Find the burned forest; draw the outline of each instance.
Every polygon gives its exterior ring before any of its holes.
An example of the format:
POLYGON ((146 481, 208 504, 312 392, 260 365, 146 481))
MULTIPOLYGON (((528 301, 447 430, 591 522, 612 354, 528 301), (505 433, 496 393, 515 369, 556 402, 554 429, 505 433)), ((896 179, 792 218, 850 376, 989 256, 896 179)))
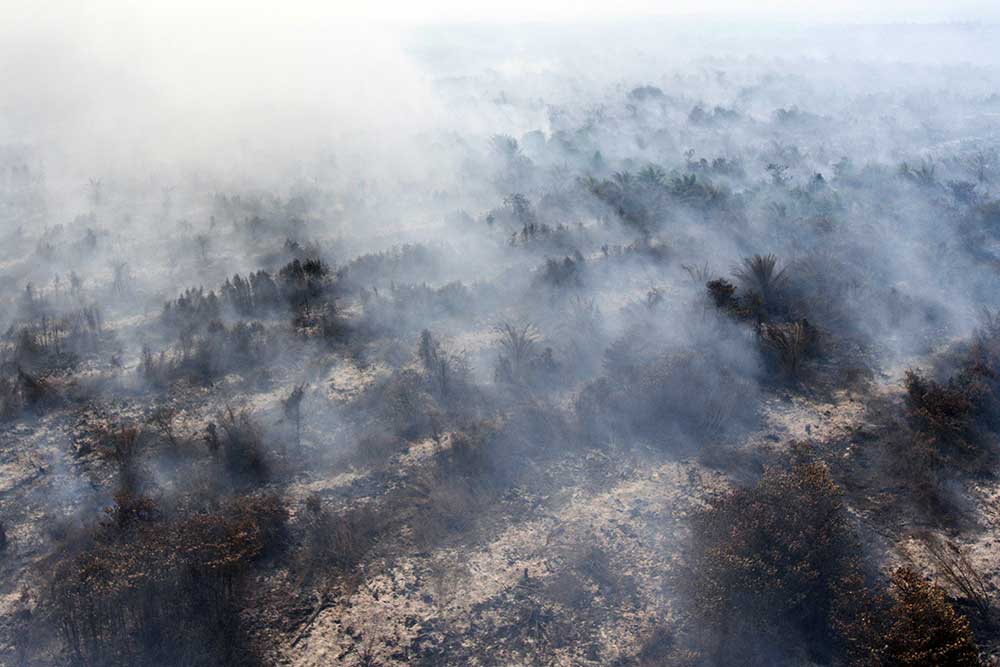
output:
POLYGON ((0 103, 0 664, 15 666, 313 666, 916 667, 1000 665, 1000 14, 908 18, 906 2, 884 17, 780 20, 757 16, 568 16, 369 20, 293 3, 276 17, 260 6, 143 5, 101 0, 91 8, 4 9, 0 66, 7 91, 0 103))

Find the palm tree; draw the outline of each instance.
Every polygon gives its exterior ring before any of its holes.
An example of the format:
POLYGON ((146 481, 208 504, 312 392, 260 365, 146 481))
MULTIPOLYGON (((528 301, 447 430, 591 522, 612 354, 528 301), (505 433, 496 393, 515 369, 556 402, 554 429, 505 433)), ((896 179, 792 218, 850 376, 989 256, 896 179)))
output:
POLYGON ((763 255, 755 254, 753 257, 742 259, 742 265, 735 268, 733 272, 746 289, 756 292, 761 298, 766 303, 773 294, 782 287, 787 280, 787 269, 777 270, 777 258, 772 254, 763 255))
POLYGON ((805 319, 786 326, 767 326, 762 329, 763 338, 779 357, 787 372, 793 376, 797 375, 815 337, 815 331, 805 319))
POLYGON ((688 275, 695 284, 703 286, 713 278, 713 272, 709 264, 706 262, 700 265, 694 264, 683 264, 682 268, 688 275))
POLYGON ((967 159, 967 165, 972 174, 979 183, 986 183, 990 178, 990 173, 996 165, 998 156, 994 148, 988 151, 978 150, 967 159))
POLYGON ((666 180, 666 173, 660 166, 653 164, 649 164, 638 173, 638 179, 641 184, 647 187, 660 186, 664 184, 666 180))
POLYGON ((615 172, 612 177, 612 178, 621 190, 625 190, 629 189, 633 182, 633 175, 628 171, 621 172, 615 172))
POLYGON ((524 377, 530 363, 535 357, 535 345, 539 338, 536 328, 530 324, 518 327, 508 322, 504 322, 495 327, 500 338, 499 342, 500 350, 497 362, 497 376, 512 384, 518 384, 524 377))

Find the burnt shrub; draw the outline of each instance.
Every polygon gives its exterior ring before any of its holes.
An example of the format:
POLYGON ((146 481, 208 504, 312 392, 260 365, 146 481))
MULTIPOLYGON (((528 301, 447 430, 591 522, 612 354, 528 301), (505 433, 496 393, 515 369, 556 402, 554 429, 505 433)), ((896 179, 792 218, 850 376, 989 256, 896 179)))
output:
POLYGON ((133 526, 153 520, 158 514, 158 510, 153 499, 149 497, 135 492, 127 487, 123 486, 114 494, 114 504, 105 510, 109 524, 120 531, 124 531, 133 526))
MULTIPOLYGON (((139 513, 127 521, 99 525, 89 537, 60 551, 52 565, 52 583, 49 590, 48 606, 76 663, 92 665, 207 665, 256 663, 242 630, 239 615, 247 594, 246 584, 254 563, 282 544, 286 514, 280 498, 262 495, 224 504, 218 511, 209 514, 195 513, 169 518, 154 518, 139 513)), ((129 504, 117 505, 121 513, 129 504)))
POLYGON ((145 433, 137 426, 129 424, 100 424, 94 429, 97 440, 97 453, 109 460, 113 461, 117 468, 117 479, 119 487, 123 490, 130 492, 135 489, 140 477, 139 460, 142 447, 145 443, 145 433))
POLYGON ((146 421, 146 422, 158 436, 160 440, 168 444, 171 449, 176 452, 180 448, 182 439, 178 434, 176 424, 176 419, 179 411, 174 407, 169 405, 161 405, 152 411, 146 421))
POLYGON ((439 542, 442 536, 467 530, 471 527, 476 516, 490 498, 478 491, 474 480, 464 476, 452 477, 446 475, 439 469, 433 469, 421 473, 410 481, 408 489, 415 509, 419 514, 419 519, 414 524, 414 542, 423 546, 429 546, 439 542))
MULTIPOLYGON (((281 286, 281 290, 287 303, 293 310, 297 310, 320 298, 329 287, 330 269, 320 258, 310 258, 303 260, 295 259, 281 268, 278 274, 278 280, 281 286)), ((278 293, 276 288, 273 293, 278 293)))
POLYGON ((432 392, 435 396, 444 401, 456 397, 456 393, 468 391, 470 371, 468 362, 463 354, 449 354, 429 330, 425 329, 421 334, 418 345, 418 356, 432 392))
POLYGON ((973 430, 976 407, 975 395, 953 378, 946 383, 941 383, 927 378, 913 370, 908 370, 905 377, 906 401, 909 412, 919 431, 926 433, 935 439, 942 449, 949 447, 964 449, 970 446, 970 441, 974 436, 973 430))
POLYGON ((221 312, 219 299, 213 291, 206 292, 203 287, 186 289, 176 300, 165 302, 161 316, 161 321, 173 330, 180 331, 186 329, 199 328, 207 322, 219 319, 221 312))
POLYGON ((81 357, 97 352, 108 335, 104 328, 102 315, 98 306, 87 306, 62 314, 44 313, 33 319, 25 320, 11 326, 1 339, 2 361, 7 365, 19 366, 39 374, 71 369, 76 366, 81 357))
POLYGON ((374 543, 380 524, 379 518, 366 508, 359 508, 339 513, 335 513, 324 507, 320 497, 314 493, 307 498, 304 519, 305 538, 302 554, 303 563, 308 571, 325 573, 349 571, 361 560, 374 543))
POLYGON ((773 254, 746 257, 732 270, 739 286, 721 277, 706 283, 707 294, 716 307, 737 319, 755 322, 758 327, 765 322, 789 323, 794 321, 790 293, 790 276, 788 267, 779 268, 777 259, 773 254))
POLYGON ((271 359, 276 351, 276 342, 260 322, 238 322, 230 326, 217 319, 208 323, 203 332, 188 331, 180 340, 180 349, 154 354, 151 348, 144 346, 139 371, 146 381, 155 386, 163 386, 178 380, 201 384, 209 384, 222 374, 256 368, 271 359))
POLYGON ((23 401, 17 381, 15 379, 4 377, 0 377, 0 420, 6 421, 14 419, 21 413, 23 401))
POLYGON ((237 274, 231 279, 227 279, 220 289, 221 300, 238 314, 244 316, 252 316, 262 314, 279 308, 282 304, 279 288, 275 281, 267 272, 261 270, 249 274, 244 278, 237 274))
POLYGON ((920 535, 921 541, 938 579, 956 594, 956 599, 966 607, 975 610, 980 620, 989 622, 992 610, 991 587, 987 578, 968 556, 967 552, 954 542, 950 541, 935 533, 929 531, 920 535))
POLYGON ((957 667, 973 667, 981 665, 976 645, 967 619, 956 612, 948 602, 943 590, 922 580, 913 570, 902 568, 893 573, 890 591, 893 601, 890 615, 891 623, 884 636, 885 647, 878 656, 882 665, 916 665, 945 664, 957 667))
POLYGON ((414 527, 414 539, 418 544, 431 545, 445 535, 468 530, 479 513, 495 501, 500 490, 508 479, 495 458, 499 435, 490 424, 480 424, 466 431, 457 431, 451 434, 446 447, 436 453, 432 465, 409 480, 409 490, 413 505, 421 516, 414 527))
POLYGON ((484 485, 492 482, 496 472, 491 447, 495 438, 495 432, 487 425, 475 425, 467 431, 456 431, 450 434, 449 446, 438 455, 437 464, 442 472, 449 476, 460 477, 482 478, 484 485))
POLYGON ((456 281, 434 288, 425 283, 413 284, 394 282, 387 289, 370 291, 364 288, 360 290, 364 311, 360 327, 371 335, 381 335, 387 330, 403 332, 419 331, 429 321, 469 315, 483 308, 477 295, 464 284, 456 281))
POLYGON ((268 476, 269 468, 266 458, 263 441, 264 431, 260 423, 246 410, 235 411, 232 407, 227 407, 218 417, 218 427, 210 430, 216 434, 216 448, 227 470, 238 480, 250 482, 264 481, 268 476))
POLYGON ((805 649, 816 659, 827 660, 838 641, 834 628, 836 615, 844 613, 843 604, 861 590, 857 542, 839 491, 823 464, 799 464, 787 470, 768 469, 755 485, 732 490, 692 518, 689 590, 693 616, 704 629, 700 641, 711 664, 773 664, 805 649))
POLYGON ((845 617, 838 626, 846 648, 846 662, 857 667, 921 667, 927 665, 946 665, 958 667, 985 667, 987 663, 981 660, 968 619, 954 610, 941 588, 924 580, 912 568, 902 567, 893 572, 886 588, 867 594, 862 608, 853 617, 845 617))
POLYGON ((916 432, 904 422, 896 422, 896 431, 886 430, 883 441, 888 457, 886 472, 901 486, 900 498, 910 499, 928 520, 936 521, 956 518, 953 491, 949 488, 948 481, 954 479, 954 470, 943 465, 934 439, 916 432))
POLYGON ((349 322, 333 304, 325 304, 325 307, 321 309, 315 319, 316 331, 320 338, 330 344, 345 343, 351 338, 352 328, 349 322))
POLYGON ((430 436, 436 437, 440 435, 443 412, 429 391, 430 387, 422 373, 414 368, 404 368, 378 381, 352 402, 352 415, 363 433, 383 433, 406 440, 415 440, 430 436))
POLYGON ((548 258, 538 274, 537 283, 555 288, 572 287, 578 287, 582 285, 585 268, 585 261, 582 255, 578 252, 573 256, 566 256, 561 259, 548 258))
POLYGON ((819 332, 805 318, 788 324, 765 324, 760 327, 760 336, 766 350, 774 366, 791 379, 798 377, 806 360, 816 354, 819 341, 819 332))
POLYGON ((10 376, 0 378, 0 419, 8 420, 17 418, 26 410, 37 413, 42 413, 63 403, 62 383, 55 376, 48 373, 33 374, 18 366, 10 376))
POLYGON ((333 283, 329 267, 319 258, 296 259, 281 267, 276 277, 263 270, 249 273, 244 277, 238 274, 226 279, 219 289, 218 295, 213 291, 205 291, 203 287, 186 289, 176 300, 165 302, 161 320, 176 331, 199 331, 205 327, 205 323, 218 320, 223 315, 223 310, 244 317, 259 317, 282 310, 290 309, 296 313, 309 306, 319 304, 327 297, 333 283))
POLYGON ((706 282, 706 288, 712 301, 716 307, 723 309, 732 307, 735 302, 734 297, 736 290, 736 286, 724 278, 720 278, 706 282))
POLYGON ((418 283, 425 280, 436 280, 442 272, 441 250, 420 244, 405 244, 387 250, 358 256, 350 261, 342 271, 343 277, 351 287, 357 287, 383 284, 387 281, 410 283, 418 283))
POLYGON ((755 380, 756 368, 753 356, 731 347, 723 341, 709 341, 690 349, 669 348, 651 355, 642 339, 627 335, 607 349, 604 375, 585 386, 577 397, 575 411, 585 431, 596 439, 636 436, 661 444, 676 442, 704 444, 736 431, 750 422, 756 413, 755 398, 758 392, 755 380))
POLYGON ((980 468, 991 455, 992 434, 1000 423, 1000 349, 995 336, 978 334, 970 348, 960 359, 958 369, 944 382, 911 369, 905 375, 905 402, 910 423, 920 437, 926 441, 930 451, 937 461, 956 469, 973 470, 980 468))
MULTIPOLYGON (((880 439, 885 451, 886 470, 932 522, 957 519, 958 500, 954 492, 954 481, 986 473, 996 459, 996 432, 1000 422, 1000 336, 996 320, 989 317, 970 342, 959 345, 938 359, 937 367, 929 372, 910 369, 904 376, 903 410, 897 416, 885 420, 880 439)), ((878 414, 893 414, 892 406, 885 406, 878 414)))

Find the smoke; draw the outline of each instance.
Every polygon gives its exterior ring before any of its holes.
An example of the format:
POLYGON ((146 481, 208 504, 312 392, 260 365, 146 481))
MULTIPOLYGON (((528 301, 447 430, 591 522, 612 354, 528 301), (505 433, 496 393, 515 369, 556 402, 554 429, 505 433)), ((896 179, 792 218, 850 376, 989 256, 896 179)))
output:
POLYGON ((76 178, 92 176, 177 178, 191 172, 226 178, 245 186, 270 173, 283 176, 323 152, 378 154, 382 168, 409 175, 414 167, 404 144, 431 124, 439 112, 424 76, 401 51, 392 29, 368 23, 342 23, 321 14, 295 10, 274 16, 269 12, 246 12, 230 6, 194 9, 155 5, 140 10, 123 4, 101 2, 86 6, 42 7, 17 14, 5 29, 2 59, 5 90, 2 140, 33 145, 54 177, 76 178))
MULTIPOLYGON (((568 21, 569 3, 542 11, 516 2, 502 21, 491 11, 439 2, 449 21, 423 25, 417 13, 390 22, 386 6, 338 14, 305 2, 272 7, 42 3, 13 15, 0 34, 0 306, 1 415, 21 429, 58 432, 52 470, 74 481, 53 501, 32 486, 32 502, 57 514, 76 501, 81 518, 128 486, 156 497, 173 517, 266 487, 286 494, 301 532, 305 488, 333 489, 378 518, 345 561, 362 562, 366 541, 433 549, 436 530, 459 531, 520 492, 556 498, 576 458, 614 469, 614 457, 648 451, 746 475, 761 467, 739 457, 779 396, 821 397, 866 390, 974 332, 983 308, 996 309, 1000 165, 997 27, 979 24, 843 25, 849 6, 807 23, 774 19, 798 14, 797 3, 774 3, 747 22, 731 3, 715 4, 716 21, 673 15, 619 21, 592 3, 568 21)), ((944 12, 921 2, 920 16, 986 18, 973 3, 944 12)), ((898 21, 909 15, 900 2, 867 17, 898 21)), ((324 527, 322 500, 310 499, 309 521, 324 527)))

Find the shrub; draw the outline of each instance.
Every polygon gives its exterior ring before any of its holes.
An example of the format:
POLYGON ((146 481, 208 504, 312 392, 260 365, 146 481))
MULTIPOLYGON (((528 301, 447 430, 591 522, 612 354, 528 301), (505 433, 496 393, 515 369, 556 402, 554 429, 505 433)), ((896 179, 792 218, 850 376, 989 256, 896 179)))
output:
POLYGON ((405 244, 385 251, 362 255, 351 260, 342 274, 351 283, 356 286, 373 285, 391 278, 398 282, 417 282, 434 280, 441 274, 441 264, 438 251, 421 244, 405 244))
POLYGON ((433 336, 430 331, 425 329, 421 334, 418 349, 418 356, 424 371, 432 388, 434 394, 442 399, 448 399, 452 392, 461 388, 467 382, 469 374, 468 363, 464 356, 448 354, 433 336))
POLYGON ((278 275, 286 301, 294 309, 301 308, 322 295, 327 287, 327 282, 330 274, 329 267, 318 258, 310 258, 302 261, 296 259, 281 268, 278 275))
POLYGON ((137 427, 122 425, 118 427, 110 429, 103 434, 102 443, 108 456, 114 460, 118 466, 119 484, 123 489, 131 490, 137 482, 140 431, 137 427))
POLYGON ((982 439, 982 434, 978 433, 975 421, 982 399, 977 387, 964 381, 962 377, 952 378, 944 384, 928 378, 913 370, 908 370, 905 375, 906 403, 911 421, 919 434, 925 438, 936 461, 962 466, 968 463, 965 458, 971 455, 975 458, 982 454, 978 447, 982 439))
POLYGON ((705 624, 705 652, 718 664, 772 664, 780 654, 790 655, 803 647, 818 658, 827 655, 836 642, 832 622, 841 598, 856 591, 859 569, 858 546, 838 489, 823 464, 799 464, 788 470, 768 469, 754 486, 734 489, 693 518, 690 558, 692 611, 699 624, 705 624))
POLYGON ((720 278, 706 283, 706 287, 713 302, 718 308, 728 308, 733 302, 733 298, 736 291, 736 286, 724 278, 720 278))
POLYGON ((695 285, 706 285, 710 282, 714 282, 712 279, 713 271, 707 262, 703 264, 683 264, 681 267, 695 285))
POLYGON ((848 649, 849 663, 858 667, 920 667, 934 665, 945 665, 957 667, 986 667, 981 659, 968 620, 952 608, 941 588, 926 582, 912 569, 904 567, 898 569, 892 574, 887 592, 870 596, 865 609, 842 627, 848 649))
POLYGON ((46 375, 34 375, 18 366, 13 377, 5 378, 0 378, 0 419, 13 419, 17 417, 26 409, 41 412, 59 405, 62 401, 57 380, 46 375))
POLYGON ((169 406, 161 406, 153 411, 146 422, 151 425, 162 439, 169 443, 172 448, 176 450, 180 444, 175 427, 175 420, 177 413, 177 409, 169 406))
POLYGON ((583 281, 582 277, 585 266, 583 257, 578 253, 573 257, 566 256, 561 260, 548 258, 537 279, 539 283, 553 287, 580 287, 583 281))
POLYGON ((905 381, 907 403, 909 408, 921 427, 939 436, 950 440, 963 439, 968 436, 975 406, 969 394, 953 380, 944 384, 928 379, 912 369, 906 372, 905 381))
POLYGON ((977 667, 982 664, 967 619, 954 611, 940 588, 925 582, 911 569, 902 568, 893 573, 890 591, 893 601, 891 614, 892 622, 884 637, 885 647, 881 656, 881 664, 907 666, 934 665, 950 665, 956 667, 977 667))
POLYGON ((226 469, 239 480, 248 481, 261 481, 268 476, 268 466, 266 462, 263 443, 263 428, 247 410, 236 411, 229 405, 218 417, 218 427, 212 422, 208 427, 210 449, 220 454, 226 469))
POLYGON ((168 355, 165 350, 156 355, 148 345, 143 347, 140 372, 147 382, 155 386, 163 386, 173 381, 181 379, 208 385, 221 374, 235 370, 252 369, 265 363, 275 352, 274 340, 260 322, 239 322, 227 327, 222 321, 216 320, 208 323, 203 332, 190 332, 181 338, 181 349, 168 355))
POLYGON ((721 345, 707 344, 684 350, 668 349, 658 354, 651 354, 643 338, 629 334, 608 348, 605 357, 605 374, 584 387, 577 398, 575 410, 586 432, 595 438, 640 437, 665 445, 694 443, 704 445, 749 423, 756 410, 756 384, 753 377, 755 369, 721 345))
MULTIPOLYGON (((53 566, 49 602, 65 640, 77 663, 107 665, 153 664, 215 665, 222 664, 253 664, 254 659, 243 637, 239 617, 247 576, 253 563, 282 542, 286 514, 279 498, 265 495, 228 503, 215 513, 181 516, 168 520, 135 514, 134 520, 97 527, 93 535, 81 545, 61 549, 53 566)), ((121 498, 114 511, 131 517, 131 502, 121 498)))
POLYGON ((35 319, 11 326, 4 336, 12 345, 9 362, 40 373, 73 368, 78 362, 80 357, 98 351, 104 336, 102 314, 96 306, 88 306, 60 315, 52 315, 46 310, 35 319))
POLYGON ((818 331, 805 319, 788 324, 770 324, 762 325, 760 329, 762 339, 766 348, 774 354, 783 370, 791 377, 797 376, 805 359, 813 352, 817 343, 818 331))
POLYGON ((0 377, 0 420, 10 420, 14 419, 21 413, 22 407, 22 399, 16 379, 11 379, 0 377))
POLYGON ((972 606, 983 619, 988 619, 992 608, 991 601, 990 585, 981 572, 977 570, 965 553, 958 545, 951 541, 932 533, 927 533, 922 536, 922 543, 937 575, 961 597, 959 599, 972 606))
POLYGON ((231 280, 227 279, 219 291, 223 300, 240 315, 247 316, 258 315, 272 311, 280 307, 282 302, 279 287, 271 276, 266 271, 258 271, 243 278, 237 274, 231 280))
POLYGON ((386 329, 399 332, 420 331, 428 321, 458 316, 467 317, 483 306, 469 288, 459 282, 449 283, 439 288, 433 288, 423 284, 416 285, 393 282, 388 290, 360 291, 365 312, 362 327, 375 336, 383 335, 386 329))
POLYGON ((219 300, 215 293, 211 291, 206 293, 202 287, 186 289, 175 301, 167 301, 164 305, 161 319, 165 324, 178 331, 191 328, 199 328, 207 322, 218 319, 221 315, 219 300))
POLYGON ((369 420, 368 430, 374 432, 384 431, 408 440, 418 439, 436 433, 440 412, 434 399, 428 392, 424 377, 416 369, 406 368, 376 383, 357 400, 354 406, 359 417, 369 420))

